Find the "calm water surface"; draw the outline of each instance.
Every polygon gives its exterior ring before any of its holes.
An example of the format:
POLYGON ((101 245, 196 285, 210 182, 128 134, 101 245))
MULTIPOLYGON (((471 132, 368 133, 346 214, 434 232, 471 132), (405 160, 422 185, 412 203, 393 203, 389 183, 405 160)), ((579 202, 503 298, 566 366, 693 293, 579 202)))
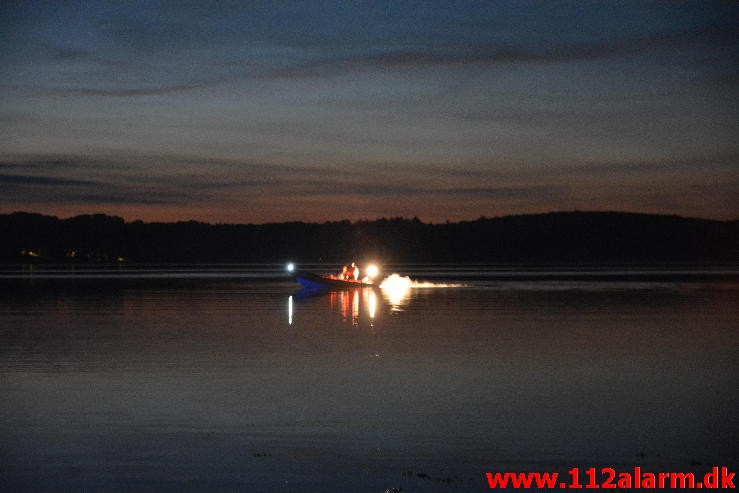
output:
POLYGON ((488 492, 484 472, 511 470, 566 471, 574 466, 706 472, 713 465, 737 467, 739 428, 737 387, 739 372, 739 275, 732 269, 550 270, 445 266, 407 266, 397 271, 430 282, 408 290, 363 290, 305 294, 275 266, 128 268, 4 268, 0 274, 0 491, 278 491, 381 492, 394 487, 406 492, 488 492))

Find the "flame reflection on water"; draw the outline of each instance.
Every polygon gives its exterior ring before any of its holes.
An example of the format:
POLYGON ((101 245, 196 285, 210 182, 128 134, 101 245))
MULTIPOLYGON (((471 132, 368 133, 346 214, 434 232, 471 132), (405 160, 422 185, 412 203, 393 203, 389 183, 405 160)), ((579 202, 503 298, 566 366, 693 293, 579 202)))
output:
POLYGON ((374 320, 377 310, 377 303, 375 293, 367 289, 355 289, 348 291, 332 291, 327 294, 329 302, 329 306, 332 311, 338 311, 341 315, 342 321, 348 323, 354 326, 358 326, 361 318, 369 316, 370 325, 374 320))

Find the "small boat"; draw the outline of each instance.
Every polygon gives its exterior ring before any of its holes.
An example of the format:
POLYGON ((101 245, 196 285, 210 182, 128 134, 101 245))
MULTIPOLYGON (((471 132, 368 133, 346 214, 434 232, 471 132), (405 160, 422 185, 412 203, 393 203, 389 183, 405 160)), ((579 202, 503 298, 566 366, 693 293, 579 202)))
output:
POLYGON ((312 290, 341 289, 370 288, 376 288, 380 286, 369 281, 359 280, 351 280, 341 279, 335 276, 327 275, 321 275, 303 271, 293 271, 293 278, 305 288, 312 290))

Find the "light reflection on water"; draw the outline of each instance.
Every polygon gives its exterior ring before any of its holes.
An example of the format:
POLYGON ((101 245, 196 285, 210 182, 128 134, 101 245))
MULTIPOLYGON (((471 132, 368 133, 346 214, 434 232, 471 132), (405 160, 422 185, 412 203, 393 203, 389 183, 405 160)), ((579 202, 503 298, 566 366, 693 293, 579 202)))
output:
POLYGON ((288 296, 288 322, 291 326, 295 317, 299 317, 300 304, 314 303, 318 300, 325 305, 328 312, 338 314, 342 322, 353 326, 366 325, 372 326, 378 313, 378 302, 377 295, 373 289, 368 288, 360 289, 333 290, 327 291, 301 290, 296 294, 288 296))
POLYGON ((292 282, 226 279, 106 284, 69 282, 27 289, 20 284, 3 293, 0 318, 0 483, 21 491, 105 490, 248 491, 380 491, 400 485, 406 491, 481 491, 486 470, 642 465, 677 470, 700 470, 706 465, 736 465, 737 396, 739 293, 736 283, 638 280, 623 282, 552 281, 548 276, 544 280, 464 281, 464 288, 409 289, 399 298, 369 289, 329 292, 304 297, 292 282), (452 482, 426 480, 418 473, 452 482))

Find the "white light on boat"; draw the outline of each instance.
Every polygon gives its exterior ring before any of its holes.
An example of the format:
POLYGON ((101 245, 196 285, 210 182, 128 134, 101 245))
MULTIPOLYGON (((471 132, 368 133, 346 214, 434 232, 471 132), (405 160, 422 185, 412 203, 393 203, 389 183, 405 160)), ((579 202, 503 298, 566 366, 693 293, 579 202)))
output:
POLYGON ((291 262, 286 265, 286 270, 289 272, 293 272, 295 268, 295 267, 294 263, 291 262))
POLYGON ((376 277, 379 271, 379 270, 377 266, 373 264, 370 264, 366 269, 367 276, 371 279, 376 277))

